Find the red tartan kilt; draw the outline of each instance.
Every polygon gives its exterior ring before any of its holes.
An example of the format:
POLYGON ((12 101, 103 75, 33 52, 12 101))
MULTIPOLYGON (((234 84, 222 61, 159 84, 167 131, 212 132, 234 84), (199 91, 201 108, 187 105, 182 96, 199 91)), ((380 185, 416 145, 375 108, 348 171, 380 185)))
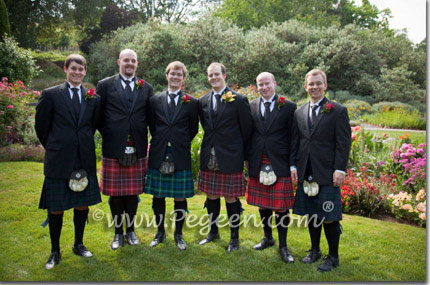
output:
POLYGON ((138 158, 135 164, 129 167, 126 167, 119 164, 118 159, 107 158, 102 156, 101 172, 100 179, 100 187, 102 194, 110 196, 120 196, 137 195, 144 192, 146 169, 147 171, 147 158, 138 158))
MULTIPOLYGON (((248 204, 264 208, 275 210, 284 210, 291 209, 294 204, 294 195, 293 186, 290 177, 277 177, 277 180, 275 184, 268 186, 264 185, 259 182, 259 174, 257 178, 253 177, 248 177, 248 187, 246 195, 246 199, 248 204)), ((270 162, 263 152, 261 164, 270 164, 270 162)))
POLYGON ((242 172, 238 172, 231 174, 222 173, 218 171, 200 170, 198 178, 198 190, 210 195, 222 196, 229 197, 237 197, 244 196, 246 191, 245 180, 242 172))

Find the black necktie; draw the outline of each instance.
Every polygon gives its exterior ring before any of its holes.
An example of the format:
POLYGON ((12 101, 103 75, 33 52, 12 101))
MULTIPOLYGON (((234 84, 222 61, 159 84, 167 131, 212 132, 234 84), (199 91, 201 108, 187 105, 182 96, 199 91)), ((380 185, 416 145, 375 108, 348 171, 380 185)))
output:
POLYGON ((131 81, 129 80, 124 80, 124 81, 126 85, 125 89, 127 97, 127 100, 129 104, 129 107, 131 107, 133 96, 133 92, 130 85, 131 81))
POLYGON ((310 108, 312 109, 311 116, 311 125, 313 126, 315 122, 317 116, 316 111, 316 109, 320 106, 318 105, 314 105, 310 108))
POLYGON ((264 104, 265 110, 263 118, 265 122, 268 121, 268 120, 270 116, 270 110, 271 102, 265 102, 264 104))
POLYGON ((176 107, 175 100, 175 99, 177 95, 178 94, 172 93, 168 95, 170 99, 169 108, 169 115, 171 119, 173 115, 176 107))
POLYGON ((76 88, 71 88, 71 89, 73 93, 73 97, 72 102, 73 100, 73 106, 76 118, 78 119, 79 118, 80 108, 80 103, 78 91, 80 89, 76 88))
POLYGON ((214 112, 217 113, 219 103, 220 104, 221 104, 221 100, 219 99, 221 99, 221 95, 219 94, 215 94, 216 102, 216 104, 214 108, 214 112))

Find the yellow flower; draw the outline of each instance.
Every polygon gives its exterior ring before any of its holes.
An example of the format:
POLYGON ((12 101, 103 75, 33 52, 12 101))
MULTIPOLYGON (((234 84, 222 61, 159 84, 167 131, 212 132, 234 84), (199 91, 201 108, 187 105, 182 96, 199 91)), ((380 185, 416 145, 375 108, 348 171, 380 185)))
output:
POLYGON ((234 98, 236 95, 234 94, 230 91, 228 92, 223 95, 222 94, 222 99, 226 102, 231 102, 235 100, 234 98))
POLYGON ((401 205, 400 209, 411 210, 413 211, 413 209, 411 205, 410 204, 406 204, 402 206, 401 205))
POLYGON ((420 219, 425 220, 426 220, 426 214, 425 213, 421 213, 419 216, 420 219))

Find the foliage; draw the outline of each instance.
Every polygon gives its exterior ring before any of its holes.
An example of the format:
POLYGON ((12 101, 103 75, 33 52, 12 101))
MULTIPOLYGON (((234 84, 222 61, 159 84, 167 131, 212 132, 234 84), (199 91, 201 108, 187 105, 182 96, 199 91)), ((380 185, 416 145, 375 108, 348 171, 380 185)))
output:
POLYGON ((397 174, 399 182, 402 183, 403 188, 406 192, 411 193, 416 193, 422 188, 426 188, 426 144, 421 144, 415 147, 411 144, 403 143, 401 147, 392 154, 393 162, 392 169, 393 173, 397 174))
MULTIPOLYGON (((66 58, 72 52, 68 51, 62 52, 58 50, 51 50, 46 52, 38 51, 30 51, 30 53, 33 59, 39 61, 48 61, 61 63, 61 67, 62 66, 66 58)), ((75 53, 82 54, 82 53, 78 51, 72 53, 75 53)))
POLYGON ((353 99, 355 100, 350 100, 346 101, 343 105, 348 109, 348 114, 350 119, 356 120, 357 119, 362 115, 370 112, 371 108, 370 104, 364 101, 361 101, 353 99))
POLYGON ((370 112, 373 113, 380 113, 392 111, 401 111, 412 112, 416 110, 414 107, 408 104, 399 102, 397 101, 393 102, 389 102, 383 101, 384 102, 379 102, 371 106, 370 112))
POLYGON ((406 192, 402 191, 397 194, 390 194, 388 197, 390 204, 391 211, 395 216, 398 220, 406 220, 417 224, 421 226, 426 226, 426 192, 423 187, 415 196, 406 192))
POLYGON ((43 162, 45 153, 43 146, 39 145, 25 145, 13 144, 4 147, 0 147, 0 161, 30 161, 43 162))
POLYGON ((422 116, 417 109, 411 112, 397 110, 393 111, 363 115, 361 118, 362 120, 371 124, 378 125, 384 127, 406 129, 413 129, 426 130, 426 122, 425 117, 422 116))
POLYGON ((8 78, 4 77, 0 83, 0 139, 1 145, 18 143, 31 144, 36 144, 38 141, 34 129, 34 118, 35 108, 28 105, 29 101, 34 99, 41 95, 39 92, 26 88, 22 81, 17 81, 14 83, 9 83, 8 78))
POLYGON ((12 82, 18 80, 20 80, 29 85, 34 76, 38 75, 39 70, 31 56, 29 51, 18 46, 17 42, 13 38, 5 36, 0 41, 0 77, 7 77, 12 82))
POLYGON ((0 0, 0 36, 1 36, 5 35, 3 34, 10 35, 11 31, 10 29, 10 25, 7 7, 6 6, 4 0, 0 0))

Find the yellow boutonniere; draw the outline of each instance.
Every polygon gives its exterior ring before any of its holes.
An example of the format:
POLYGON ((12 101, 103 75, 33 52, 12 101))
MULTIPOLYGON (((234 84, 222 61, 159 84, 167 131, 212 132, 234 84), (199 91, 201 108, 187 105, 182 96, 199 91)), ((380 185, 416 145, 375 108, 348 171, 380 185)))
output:
POLYGON ((228 92, 223 95, 222 96, 223 101, 228 102, 232 102, 236 99, 233 98, 237 95, 234 94, 230 91, 228 92))

